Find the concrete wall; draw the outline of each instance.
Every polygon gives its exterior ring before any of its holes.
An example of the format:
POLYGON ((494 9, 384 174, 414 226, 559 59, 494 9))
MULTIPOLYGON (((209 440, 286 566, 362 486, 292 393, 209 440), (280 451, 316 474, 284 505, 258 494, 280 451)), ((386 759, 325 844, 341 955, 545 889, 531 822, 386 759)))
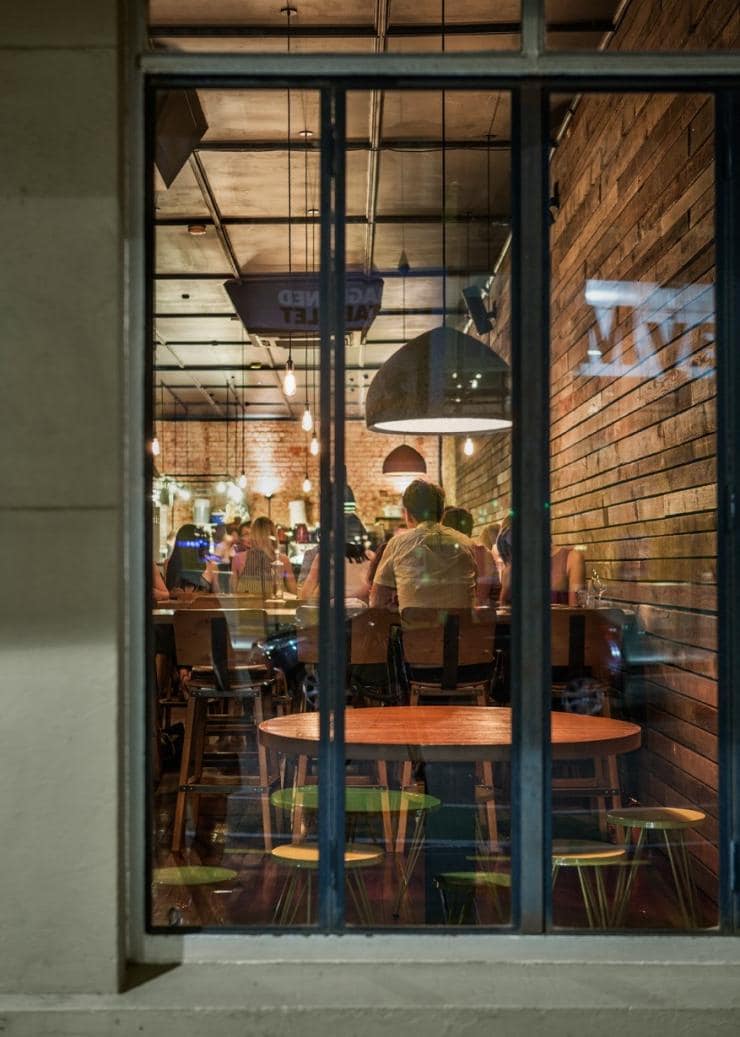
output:
POLYGON ((239 941, 177 936, 155 949, 160 960, 186 963, 177 968, 127 969, 120 991, 127 914, 122 905, 123 750, 128 738, 123 712, 122 662, 126 641, 120 605, 130 566, 124 552, 121 456, 123 439, 122 240, 118 165, 117 12, 113 0, 28 2, 0 5, 0 190, 3 196, 5 262, 0 287, 4 375, 1 384, 3 522, 6 593, 3 600, 0 850, 3 883, 0 922, 0 1031, 26 1037, 152 1033, 161 1037, 218 1034, 401 1034, 416 1031, 431 1035, 599 1033, 604 1036, 658 1032, 736 1034, 740 1008, 737 940, 422 937, 264 938, 239 941), (241 965, 204 964, 228 957, 241 965))
POLYGON ((0 516, 5 553, 2 641, 3 720, 0 729, 0 826, 5 887, 0 928, 3 990, 114 990, 119 979, 119 827, 118 635, 121 579, 121 236, 119 182, 118 10, 115 0, 49 3, 0 4, 0 204, 3 214, 3 274, 0 280, 3 374, 0 384, 0 484, 3 488, 0 516))

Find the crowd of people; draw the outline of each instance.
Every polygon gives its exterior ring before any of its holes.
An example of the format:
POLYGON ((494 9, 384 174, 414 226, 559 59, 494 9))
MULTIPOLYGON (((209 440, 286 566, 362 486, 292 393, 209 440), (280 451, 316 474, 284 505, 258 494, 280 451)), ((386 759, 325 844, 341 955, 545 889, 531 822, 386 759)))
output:
MULTIPOLYGON (((403 520, 393 534, 370 550, 368 538, 358 535, 347 542, 345 554, 345 599, 359 606, 461 608, 480 606, 505 606, 510 604, 513 552, 511 519, 508 515, 501 524, 486 525, 474 539, 474 519, 469 509, 446 506, 443 488, 427 480, 413 480, 402 497, 403 520)), ((153 588, 155 600, 191 593, 237 593, 264 600, 289 593, 308 603, 318 599, 320 558, 317 544, 305 552, 297 579, 290 559, 282 550, 273 520, 262 516, 254 519, 215 526, 212 545, 208 536, 194 524, 184 524, 178 531, 162 579, 155 567, 153 588)), ((578 592, 585 586, 585 566, 582 551, 567 547, 554 547, 551 559, 551 594, 553 602, 576 604, 578 592)))

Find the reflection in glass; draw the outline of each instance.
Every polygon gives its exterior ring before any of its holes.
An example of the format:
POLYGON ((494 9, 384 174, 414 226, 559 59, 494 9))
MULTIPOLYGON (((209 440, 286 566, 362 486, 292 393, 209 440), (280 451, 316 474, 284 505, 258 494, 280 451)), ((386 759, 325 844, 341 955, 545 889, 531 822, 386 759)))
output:
POLYGON ((559 184, 559 208, 552 223, 551 514, 553 557, 567 548, 582 555, 584 580, 573 607, 552 612, 553 709, 610 726, 612 739, 570 758, 553 749, 554 923, 564 927, 690 929, 713 926, 717 918, 718 832, 715 440, 713 107, 710 97, 685 95, 582 96, 552 159, 551 177, 559 184), (612 146, 616 133, 623 133, 619 149, 612 146))

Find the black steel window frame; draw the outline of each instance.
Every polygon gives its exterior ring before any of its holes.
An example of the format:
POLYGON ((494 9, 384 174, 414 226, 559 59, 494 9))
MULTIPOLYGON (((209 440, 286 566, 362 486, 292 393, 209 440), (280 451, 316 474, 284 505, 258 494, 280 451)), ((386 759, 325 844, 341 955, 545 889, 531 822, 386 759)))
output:
MULTIPOLYGON (((512 363, 514 415, 527 414, 526 431, 515 416, 512 438, 512 484, 515 537, 526 533, 529 551, 516 553, 512 579, 512 918, 509 927, 477 928, 473 932, 543 933, 551 930, 549 701, 542 691, 549 683, 549 351, 548 94, 553 93, 706 93, 715 98, 717 455, 720 766, 720 828, 719 933, 732 934, 740 929, 740 418, 740 356, 735 345, 740 332, 740 71, 723 55, 656 62, 656 55, 630 55, 620 62, 568 61, 569 55, 537 55, 537 26, 523 20, 523 59, 487 58, 487 64, 509 66, 510 75, 482 74, 476 60, 455 57, 456 74, 442 75, 445 62, 409 59, 406 75, 392 61, 352 75, 346 60, 322 62, 338 74, 315 76, 315 64, 296 58, 264 62, 258 57, 157 55, 143 57, 148 159, 152 156, 153 93, 162 88, 308 88, 321 91, 321 411, 333 419, 321 422, 320 510, 323 542, 334 547, 320 555, 320 667, 331 679, 321 684, 319 932, 345 932, 343 855, 344 833, 344 670, 343 603, 344 367, 345 98, 348 91, 363 89, 508 90, 512 96, 512 363), (534 60, 527 63, 528 40, 534 60)), ((152 328, 153 214, 150 178, 147 173, 146 227, 142 228, 146 254, 146 329, 152 328)), ((146 437, 152 434, 151 360, 146 361, 146 437)), ((151 496, 145 493, 145 529, 150 529, 151 496)), ((152 808, 148 800, 145 824, 147 850, 152 808)))

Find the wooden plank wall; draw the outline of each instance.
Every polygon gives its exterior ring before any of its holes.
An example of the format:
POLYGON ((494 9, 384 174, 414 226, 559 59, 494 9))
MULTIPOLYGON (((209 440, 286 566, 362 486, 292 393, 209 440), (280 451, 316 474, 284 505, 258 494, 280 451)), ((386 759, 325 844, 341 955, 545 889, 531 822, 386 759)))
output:
MULTIPOLYGON (((558 181, 561 205, 551 233, 552 281, 551 495, 553 543, 584 546, 588 568, 608 580, 608 600, 637 612, 642 627, 652 635, 655 658, 628 698, 645 725, 635 790, 642 803, 699 806, 708 816, 691 837, 697 879, 708 894, 716 896, 718 816, 715 411, 713 284, 714 278, 713 101, 705 95, 593 95, 582 98, 552 162, 552 181, 558 181), (590 281, 613 283, 601 288, 601 313, 590 281)), ((630 5, 611 46, 632 49, 739 46, 740 7, 735 0, 649 0, 630 5)), ((458 457, 456 497, 481 520, 484 513, 504 514, 509 503, 509 437, 497 437, 469 460, 458 457)), ((499 278, 499 308, 506 312, 507 278, 499 278)), ((506 329, 490 344, 507 356, 506 329)))

